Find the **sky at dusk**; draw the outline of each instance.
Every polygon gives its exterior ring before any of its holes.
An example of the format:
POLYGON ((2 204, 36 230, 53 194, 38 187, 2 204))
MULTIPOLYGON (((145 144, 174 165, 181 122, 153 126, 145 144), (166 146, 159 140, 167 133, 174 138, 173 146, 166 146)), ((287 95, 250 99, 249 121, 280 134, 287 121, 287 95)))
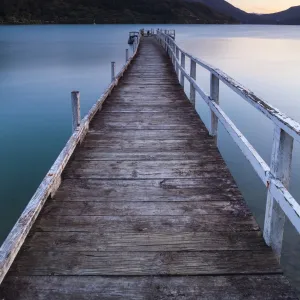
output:
POLYGON ((249 12, 262 13, 269 13, 280 11, 287 9, 292 6, 295 6, 300 5, 300 0, 226 0, 237 7, 249 12))

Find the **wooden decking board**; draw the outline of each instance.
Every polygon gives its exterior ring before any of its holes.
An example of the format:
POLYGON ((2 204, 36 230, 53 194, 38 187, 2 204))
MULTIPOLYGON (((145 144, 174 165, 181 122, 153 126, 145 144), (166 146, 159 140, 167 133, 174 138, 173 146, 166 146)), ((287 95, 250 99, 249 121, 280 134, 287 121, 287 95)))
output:
POLYGON ((183 91, 169 59, 152 37, 141 41, 138 55, 108 99, 92 121, 86 138, 75 151, 62 176, 62 183, 53 199, 48 199, 3 283, 0 287, 0 299, 11 300, 141 299, 145 300, 172 299, 236 300, 241 299, 277 300, 297 299, 291 288, 270 248, 265 245, 262 235, 242 196, 211 137, 183 91))
MULTIPOLYGON (((96 140, 111 140, 116 139, 118 140, 131 139, 139 141, 142 140, 157 140, 155 141, 174 139, 178 140, 181 139, 187 140, 191 139, 190 132, 183 130, 179 130, 175 129, 171 132, 168 130, 160 130, 157 134, 157 131, 151 130, 137 130, 139 131, 133 130, 124 129, 114 130, 102 130, 96 131, 91 129, 87 137, 91 140, 95 139, 96 140)), ((208 139, 208 134, 206 130, 202 128, 192 130, 192 135, 204 134, 208 139)), ((195 140, 194 136, 192 139, 195 140)))
POLYGON ((60 252, 68 252, 72 251, 85 252, 90 252, 99 251, 103 252, 112 251, 138 252, 142 251, 147 252, 191 251, 195 252, 202 251, 224 251, 228 250, 235 251, 250 251, 255 248, 256 250, 265 250, 266 246, 261 237, 261 233, 253 230, 248 232, 203 232, 168 234, 170 233, 153 233, 150 235, 147 233, 113 233, 77 232, 36 232, 30 236, 24 246, 27 251, 42 251, 55 245, 55 251, 60 252))
POLYGON ((35 231, 52 231, 93 232, 114 234, 115 232, 126 233, 138 233, 142 232, 150 234, 154 233, 158 233, 164 230, 167 234, 198 232, 206 231, 207 232, 238 232, 258 230, 258 226, 252 216, 236 215, 204 215, 200 217, 182 216, 101 216, 48 216, 45 214, 36 221, 35 231))
MULTIPOLYGON (((42 276, 49 275, 60 276, 64 275, 71 276, 75 276, 96 275, 101 276, 105 275, 118 276, 141 276, 145 275, 149 276, 162 275, 183 275, 187 276, 194 275, 264 274, 281 274, 282 272, 277 262, 270 249, 245 251, 222 251, 222 250, 194 252, 195 251, 180 251, 176 252, 166 251, 161 252, 143 251, 141 252, 133 251, 66 251, 52 250, 48 248, 48 250, 42 251, 36 251, 23 249, 18 257, 18 262, 11 267, 10 275, 37 275, 42 276)), ((51 246, 55 248, 55 244, 51 246)))
POLYGON ((216 215, 220 214, 229 215, 236 215, 242 212, 244 215, 249 214, 246 205, 238 201, 182 201, 178 202, 172 201, 157 201, 153 202, 147 201, 140 202, 136 201, 89 201, 85 198, 82 198, 82 201, 64 201, 62 204, 61 201, 53 201, 46 203, 44 213, 48 215, 71 216, 126 216, 145 215, 149 216, 153 215, 170 216, 181 216, 187 215, 201 218, 201 215, 216 215))
POLYGON ((234 276, 229 276, 150 276, 130 277, 126 276, 122 277, 94 276, 27 276, 10 276, 8 280, 4 283, 0 296, 5 299, 24 300, 100 300, 168 300, 166 299, 193 300, 197 299, 206 300, 275 300, 296 300, 297 298, 290 293, 290 286, 286 279, 281 275, 246 275, 234 276), (16 288, 10 289, 10 284, 16 288))
POLYGON ((72 161, 66 169, 64 176, 64 178, 86 178, 109 179, 154 179, 159 178, 163 179, 168 178, 194 178, 203 177, 203 174, 209 174, 211 172, 219 172, 221 176, 227 176, 228 172, 227 168, 221 158, 216 158, 207 162, 197 160, 183 161, 184 160, 172 161, 112 161, 72 161))
POLYGON ((238 190, 236 185, 226 178, 220 178, 219 173, 207 173, 201 178, 193 179, 189 179, 139 180, 110 180, 88 179, 70 179, 66 178, 57 192, 54 199, 61 202, 66 201, 113 201, 168 201, 240 201, 243 203, 242 197, 238 190))

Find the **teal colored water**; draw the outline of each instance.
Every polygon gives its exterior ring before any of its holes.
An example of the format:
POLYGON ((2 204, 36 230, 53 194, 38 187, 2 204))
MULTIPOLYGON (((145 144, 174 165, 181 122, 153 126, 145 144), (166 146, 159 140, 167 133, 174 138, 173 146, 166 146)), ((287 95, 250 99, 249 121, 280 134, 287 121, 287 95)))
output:
MULTIPOLYGON (((2 241, 6 236, 71 134, 71 120, 70 91, 80 89, 81 95, 82 114, 85 115, 98 98, 110 81, 110 62, 115 60, 118 71, 125 62, 125 50, 127 46, 128 32, 140 29, 143 25, 93 25, 45 26, 0 26, 0 138, 1 142, 0 153, 1 160, 0 179, 0 240, 2 241)), ((287 26, 278 26, 176 25, 176 40, 185 50, 223 70, 288 115, 300 122, 300 94, 298 74, 300 67, 300 34, 299 27, 287 26)), ((270 121, 225 86, 221 86, 221 106, 267 162, 270 161, 273 125, 270 121)), ((220 150, 261 228, 263 223, 266 195, 265 189, 247 161, 222 127, 220 126, 219 144, 220 150)), ((288 222, 285 232, 282 262, 285 271, 296 287, 300 285, 300 238, 288 222)), ((296 142, 294 151, 291 190, 296 199, 300 199, 300 149, 296 142)), ((209 73, 197 68, 197 81, 209 92, 209 73)), ((209 123, 209 112, 203 101, 197 98, 197 109, 204 122, 209 123)))

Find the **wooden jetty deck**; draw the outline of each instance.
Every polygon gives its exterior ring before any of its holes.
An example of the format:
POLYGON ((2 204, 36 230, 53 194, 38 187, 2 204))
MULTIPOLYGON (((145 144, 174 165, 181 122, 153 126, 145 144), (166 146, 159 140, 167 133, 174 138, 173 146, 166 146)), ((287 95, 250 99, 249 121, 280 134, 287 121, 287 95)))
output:
POLYGON ((73 299, 231 299, 297 299, 281 269, 275 254, 266 244, 260 231, 215 144, 215 138, 210 135, 183 91, 169 58, 155 37, 141 39, 137 55, 100 110, 95 113, 84 140, 75 150, 62 175, 62 181, 54 197, 49 197, 44 205, 0 287, 0 299, 10 300, 73 299))

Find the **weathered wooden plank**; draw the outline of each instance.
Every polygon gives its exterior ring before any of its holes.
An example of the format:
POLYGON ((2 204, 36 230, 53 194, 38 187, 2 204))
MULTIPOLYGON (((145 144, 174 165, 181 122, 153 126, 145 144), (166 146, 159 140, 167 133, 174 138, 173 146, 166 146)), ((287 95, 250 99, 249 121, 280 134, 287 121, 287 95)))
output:
POLYGON ((231 180, 226 177, 220 177, 218 172, 203 174, 202 178, 192 179, 136 180, 115 180, 79 179, 64 179, 61 186, 53 198, 58 201, 83 201, 84 199, 88 201, 169 201, 240 201, 244 202, 241 195, 236 186, 231 180))
POLYGON ((125 104, 129 104, 140 105, 142 101, 143 102, 146 102, 148 106, 149 105, 153 105, 157 106, 164 105, 171 105, 178 106, 183 107, 181 106, 191 107, 191 105, 188 101, 184 101, 178 97, 174 97, 174 94, 167 94, 169 93, 162 94, 156 95, 158 94, 138 94, 124 93, 122 94, 116 95, 112 98, 108 100, 111 105, 125 104))
POLYGON ((76 160, 87 160, 94 161, 92 160, 107 161, 115 160, 118 161, 122 161, 126 160, 131 161, 157 160, 193 160, 198 159, 200 160, 211 159, 212 155, 204 155, 201 153, 194 151, 185 152, 181 151, 161 152, 156 152, 160 150, 150 152, 137 150, 141 152, 134 152, 134 147, 131 147, 131 152, 125 149, 123 150, 107 150, 92 148, 82 148, 75 153, 74 158, 76 160))
POLYGON ((182 215, 199 216, 208 214, 213 215, 221 214, 226 215, 245 215, 250 213, 244 202, 238 201, 190 201, 186 202, 164 201, 147 202, 129 201, 116 201, 112 202, 102 201, 88 201, 83 198, 82 201, 65 201, 62 203, 59 201, 48 201, 45 205, 43 213, 49 215, 76 216, 127 216, 138 215, 157 216, 161 215, 178 216, 182 215))
MULTIPOLYGON (((181 153, 183 156, 185 152, 194 152, 198 153, 197 157, 201 157, 201 156, 209 162, 210 160, 215 158, 216 160, 220 159, 220 155, 217 149, 213 145, 213 140, 208 138, 203 141, 197 139, 193 139, 185 140, 184 139, 176 140, 169 139, 156 141, 158 140, 144 139, 118 139, 108 139, 102 140, 98 139, 94 135, 93 138, 90 138, 88 136, 80 147, 80 151, 85 151, 104 152, 111 151, 116 152, 123 151, 128 153, 133 152, 137 153, 137 151, 146 152, 172 152, 181 153)), ((206 135, 204 133, 204 138, 206 135)))
POLYGON ((61 232, 65 231, 80 232, 91 232, 116 234, 116 232, 123 233, 147 233, 149 234, 162 232, 162 230, 166 233, 172 234, 186 232, 200 232, 204 231, 209 232, 233 232, 259 230, 258 226, 252 216, 243 216, 242 214, 229 216, 223 215, 203 215, 198 218, 187 216, 53 216, 44 215, 36 221, 34 231, 54 231, 61 232))
POLYGON ((208 134, 206 129, 199 127, 201 128, 196 128, 190 132, 183 130, 178 129, 166 130, 161 130, 157 131, 153 130, 130 130, 126 129, 112 130, 98 130, 90 129, 88 133, 88 138, 92 140, 92 139, 97 140, 109 140, 114 139, 121 140, 125 139, 140 140, 147 140, 147 139, 159 141, 170 140, 190 139, 191 133, 194 138, 198 135, 202 137, 202 135, 206 136, 209 140, 208 134))
MULTIPOLYGON (((128 92, 132 94, 134 94, 140 92, 159 95, 169 94, 173 94, 174 96, 174 92, 179 92, 182 96, 183 92, 181 86, 177 83, 176 85, 172 85, 172 89, 171 90, 169 86, 165 85, 160 86, 158 91, 155 85, 148 85, 150 86, 144 85, 138 85, 126 84, 122 84, 122 89, 115 90, 112 94, 112 96, 122 94, 128 92)), ((186 100, 184 98, 180 100, 182 101, 186 100)))
POLYGON ((297 298, 291 290, 290 283, 281 275, 265 275, 261 276, 253 275, 245 275, 239 276, 232 275, 228 276, 191 276, 193 277, 181 276, 172 277, 164 276, 152 276, 126 277, 116 276, 112 277, 98 276, 66 276, 62 277, 52 276, 9 276, 4 282, 2 289, 0 287, 0 297, 7 300, 86 300, 113 300, 149 300, 170 299, 191 300, 195 299, 208 300, 274 300, 274 294, 277 300, 296 300, 297 298), (13 285, 14 289, 10 289, 13 285))
POLYGON ((61 187, 54 197, 57 201, 142 201, 231 201, 243 201, 240 193, 236 190, 235 186, 225 181, 220 181, 216 173, 214 178, 214 176, 197 180, 193 179, 191 183, 184 179, 182 183, 177 182, 181 180, 142 180, 138 181, 134 180, 113 180, 73 179, 65 179, 61 187), (198 182, 199 186, 192 185, 198 182), (215 181, 215 185, 210 183, 215 181), (207 185, 205 186, 206 181, 207 185))
POLYGON ((262 238, 261 233, 256 231, 244 232, 207 232, 171 234, 162 232, 160 233, 153 233, 150 235, 147 233, 121 233, 117 232, 113 234, 111 233, 106 234, 94 232, 34 232, 25 242, 23 249, 28 252, 47 251, 55 246, 55 251, 64 252, 82 252, 99 251, 103 252, 116 251, 140 251, 145 252, 154 251, 221 251, 230 250, 234 251, 257 250, 269 250, 262 238))
POLYGON ((173 252, 127 252, 123 251, 109 252, 82 252, 78 251, 74 252, 46 251, 29 251, 23 250, 18 257, 18 259, 9 272, 13 275, 75 275, 79 276, 88 275, 117 275, 122 276, 147 275, 151 276, 156 275, 214 275, 237 274, 281 274, 282 272, 272 251, 263 249, 262 251, 214 251, 192 252, 185 251, 173 252))
POLYGON ((106 122, 115 120, 121 122, 135 122, 145 120, 145 119, 152 123, 161 122, 177 124, 192 124, 196 126, 197 124, 201 125, 203 124, 199 118, 199 117, 195 112, 187 113, 181 113, 183 112, 175 113, 164 112, 162 113, 146 113, 141 112, 137 114, 135 113, 111 113, 113 112, 106 113, 103 111, 95 116, 94 121, 98 123, 100 120, 106 122))
POLYGON ((189 131, 194 129, 198 122, 195 121, 188 124, 181 120, 177 121, 173 119, 172 123, 168 122, 163 122, 163 120, 158 120, 154 121, 147 119, 141 119, 129 121, 121 121, 117 119, 113 119, 105 121, 101 119, 98 120, 100 121, 91 123, 91 129, 98 130, 102 129, 117 130, 121 129, 140 130, 158 130, 179 129, 189 131))
POLYGON ((182 112, 180 113, 189 113, 193 112, 193 108, 191 106, 175 105, 171 103, 168 105, 157 105, 156 102, 152 105, 140 105, 140 101, 135 105, 123 104, 123 99, 119 102, 121 103, 116 103, 115 98, 114 101, 110 102, 111 103, 107 102, 103 107, 103 111, 107 113, 108 112, 121 113, 138 113, 142 112, 151 113, 159 113, 163 112, 176 113, 182 112))
POLYGON ((195 160, 185 161, 181 160, 175 161, 72 161, 66 168, 64 174, 64 178, 84 178, 115 179, 136 179, 179 178, 202 178, 205 173, 215 172, 219 172, 219 176, 228 176, 228 171, 224 161, 220 158, 216 158, 209 161, 195 160))

